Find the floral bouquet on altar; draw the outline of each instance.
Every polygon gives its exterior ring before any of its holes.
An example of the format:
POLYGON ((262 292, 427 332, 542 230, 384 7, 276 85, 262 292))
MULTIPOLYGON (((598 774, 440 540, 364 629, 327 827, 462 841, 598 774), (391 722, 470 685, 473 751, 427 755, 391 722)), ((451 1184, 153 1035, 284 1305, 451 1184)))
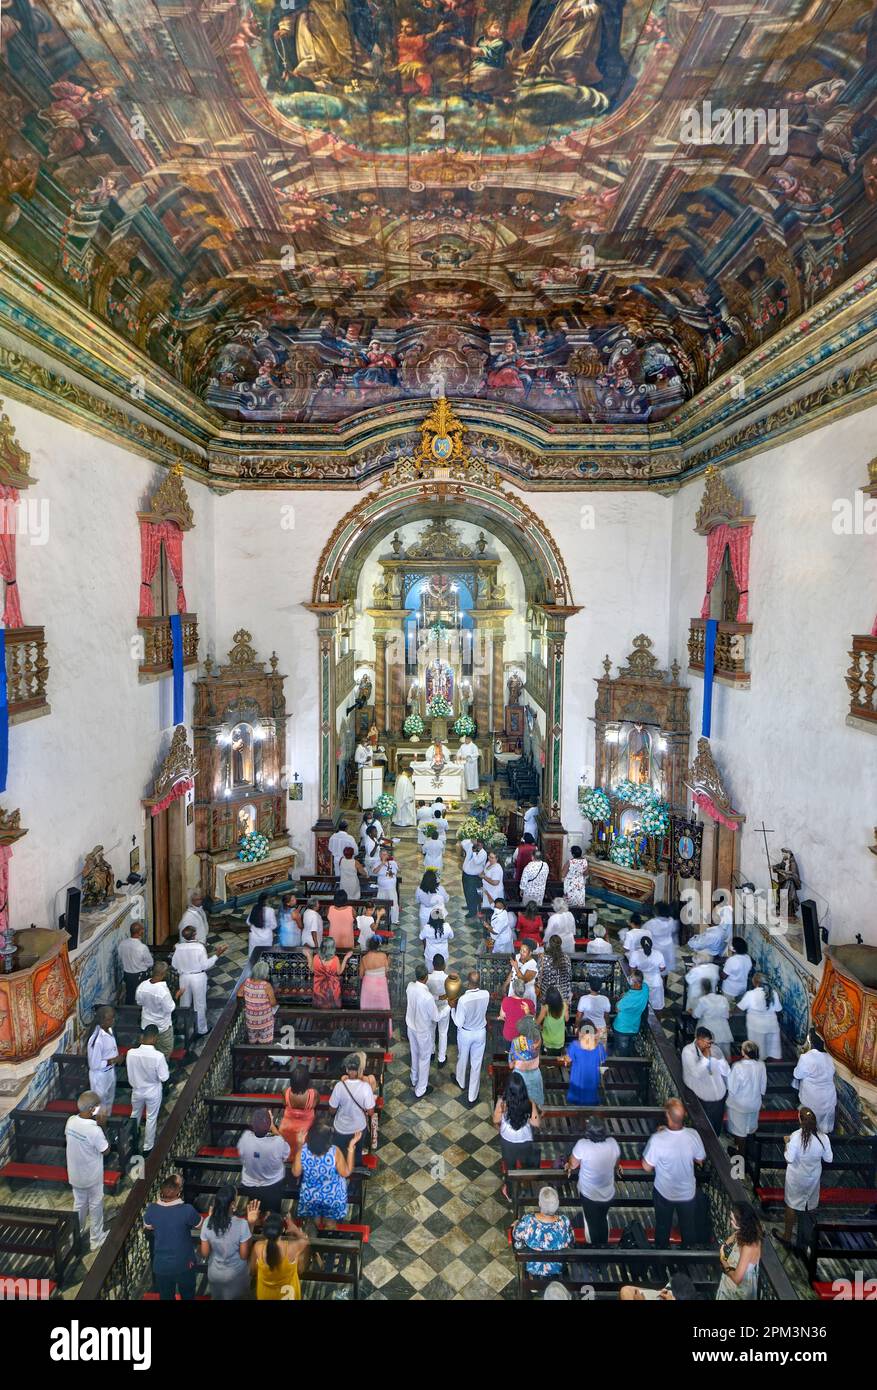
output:
POLYGON ((426 711, 429 718, 446 718, 452 715, 453 709, 449 701, 442 695, 436 695, 429 701, 426 711))
POLYGON ((610 860, 619 866, 631 868, 636 868, 636 851, 634 842, 628 835, 619 835, 613 840, 609 855, 610 860))
POLYGON ((397 801, 390 793, 385 791, 375 800, 374 807, 375 812, 382 822, 392 819, 396 812, 397 808, 397 801))
POLYGON ((609 796, 603 788, 588 787, 581 790, 580 797, 580 807, 583 815, 593 822, 604 822, 609 820, 611 815, 611 805, 609 796))
POLYGON ((462 714, 457 719, 452 726, 454 732, 461 737, 465 735, 473 736, 476 728, 474 719, 469 714, 462 714))
POLYGON ((403 724, 403 733, 407 736, 413 739, 417 739, 424 731, 424 722, 421 716, 417 713, 412 713, 407 716, 403 724))
POLYGON ((642 833, 650 837, 659 838, 666 834, 669 826, 669 806, 658 798, 653 796, 652 800, 644 807, 640 825, 642 833))
POLYGON ((647 784, 634 783, 631 779, 621 779, 612 790, 613 797, 620 803, 626 803, 635 807, 643 808, 655 799, 655 794, 651 786, 647 784))
POLYGON ((241 837, 238 854, 238 858, 245 863, 257 863, 267 858, 270 851, 269 840, 265 835, 255 831, 251 831, 241 837))

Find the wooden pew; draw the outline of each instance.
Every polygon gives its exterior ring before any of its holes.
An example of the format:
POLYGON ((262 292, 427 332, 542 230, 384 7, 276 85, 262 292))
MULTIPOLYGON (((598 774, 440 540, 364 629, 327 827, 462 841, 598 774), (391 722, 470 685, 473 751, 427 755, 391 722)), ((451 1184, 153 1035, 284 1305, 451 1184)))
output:
MULTIPOLYGON (((633 1093, 638 1103, 645 1105, 648 1099, 650 1080, 650 1064, 647 1058, 611 1056, 607 1060, 607 1070, 602 1079, 601 1086, 604 1094, 611 1095, 629 1094, 633 1093)), ((555 1108, 564 1107, 568 1088, 567 1069, 561 1066, 561 1058, 545 1057, 540 1061, 547 1105, 555 1108)), ((494 1103, 504 1094, 509 1072, 508 1063, 504 1056, 499 1056, 489 1065, 489 1074, 492 1078, 494 1103)))
POLYGON ((584 1287, 590 1290, 589 1297, 599 1301, 616 1301, 621 1286, 630 1284, 660 1289, 674 1273, 686 1273, 704 1301, 714 1299, 721 1272, 715 1255, 711 1252, 689 1251, 649 1251, 617 1248, 603 1249, 588 1247, 557 1252, 515 1251, 519 1299, 541 1299, 549 1279, 528 1275, 526 1264, 541 1261, 561 1264, 565 1270, 558 1280, 575 1295, 584 1287))
MULTIPOLYGON (((233 1070, 233 1088, 235 1092, 248 1090, 247 1078, 282 1079, 284 1087, 288 1082, 289 1070, 274 1068, 271 1061, 274 1056, 289 1058, 289 1069, 294 1065, 303 1065, 308 1069, 316 1086, 321 1081, 338 1081, 343 1060, 352 1049, 324 1046, 300 1046, 289 1048, 274 1043, 260 1045, 240 1044, 232 1048, 233 1070)), ((380 1048, 370 1047, 357 1049, 366 1053, 366 1073, 376 1076, 379 1087, 378 1094, 382 1094, 385 1064, 392 1056, 380 1048)))
POLYGON ((848 1219, 817 1220, 810 1231, 806 1257, 808 1280, 819 1298, 832 1301, 839 1299, 873 1299, 877 1293, 877 1237, 877 1219, 848 1219), (830 1265, 826 1273, 831 1277, 820 1279, 820 1262, 830 1265), (863 1266, 872 1265, 871 1269, 863 1270, 863 1266))
MULTIPOLYGON (((836 1134, 831 1136, 833 1163, 823 1164, 821 1185, 820 1206, 850 1207, 877 1205, 877 1136, 859 1136, 836 1134)), ((783 1204, 786 1162, 784 1154, 784 1135, 757 1131, 747 1139, 746 1167, 763 1209, 783 1204)))
MULTIPOLYGON (((275 1093, 222 1095, 207 1097, 211 1145, 228 1145, 236 1142, 239 1136, 250 1124, 253 1111, 268 1107, 278 1120, 283 1108, 282 1092, 275 1093)), ((331 1122, 332 1114, 329 1104, 329 1091, 322 1094, 315 1109, 318 1116, 331 1122)), ((379 1115, 384 1105, 383 1097, 377 1096, 375 1106, 379 1115)))
POLYGON ((392 1020, 390 1014, 382 1010, 327 1010, 281 1005, 275 1016, 275 1036, 280 1036, 282 1028, 287 1025, 293 1027, 296 1043, 313 1047, 328 1039, 338 1029, 345 1029, 351 1036, 351 1051, 364 1047, 382 1048, 389 1052, 392 1039, 392 1020))
MULTIPOLYGON (((12 1111, 12 1129, 9 1160, 0 1167, 0 1180, 36 1182, 55 1184, 67 1183, 65 1128, 69 1115, 62 1111, 43 1109, 12 1111)), ((106 1129, 111 1148, 104 1158, 104 1186, 107 1191, 116 1191, 124 1178, 132 1147, 130 1117, 110 1115, 106 1129)))
MULTIPOLYGON (((183 1177, 183 1200, 191 1203, 201 1210, 206 1210, 211 1198, 223 1183, 240 1182, 241 1162, 237 1154, 200 1154, 194 1155, 175 1155, 173 1160, 183 1177)), ((350 1222, 359 1225, 363 1224, 365 1185, 377 1165, 374 1156, 366 1154, 364 1164, 355 1168, 348 1182, 348 1203, 351 1211, 350 1222)), ((284 1198, 297 1199, 299 1180, 292 1175, 291 1166, 287 1163, 287 1180, 284 1198)))
POLYGON ((64 1286, 79 1257, 80 1236, 77 1216, 71 1211, 56 1211, 22 1206, 2 1205, 0 1209, 0 1279, 47 1279, 51 1297, 64 1286))

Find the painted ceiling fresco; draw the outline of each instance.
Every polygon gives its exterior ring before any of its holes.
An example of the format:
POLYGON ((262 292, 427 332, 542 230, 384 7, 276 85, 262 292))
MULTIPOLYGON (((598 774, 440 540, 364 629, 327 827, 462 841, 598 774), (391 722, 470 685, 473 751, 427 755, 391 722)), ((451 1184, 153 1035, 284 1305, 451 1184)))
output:
POLYGON ((660 419, 877 254, 877 8, 872 0, 489 0, 0 0, 0 237, 223 414, 260 425, 344 420, 374 406, 445 393, 561 420, 619 424, 660 419))

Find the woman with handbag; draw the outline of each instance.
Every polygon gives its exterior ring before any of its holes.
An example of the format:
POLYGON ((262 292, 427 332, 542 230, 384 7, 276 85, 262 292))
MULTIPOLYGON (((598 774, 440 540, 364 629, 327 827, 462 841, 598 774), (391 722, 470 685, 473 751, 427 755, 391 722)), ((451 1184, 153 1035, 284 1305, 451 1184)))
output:
POLYGON ((363 1132, 370 1137, 372 1116, 375 1109, 375 1094, 369 1083, 362 1075, 362 1065, 359 1053, 351 1052, 344 1059, 342 1076, 330 1095, 329 1106, 334 1115, 334 1132, 342 1149, 348 1146, 352 1135, 359 1134, 355 1150, 355 1165, 361 1165, 363 1153, 363 1132))

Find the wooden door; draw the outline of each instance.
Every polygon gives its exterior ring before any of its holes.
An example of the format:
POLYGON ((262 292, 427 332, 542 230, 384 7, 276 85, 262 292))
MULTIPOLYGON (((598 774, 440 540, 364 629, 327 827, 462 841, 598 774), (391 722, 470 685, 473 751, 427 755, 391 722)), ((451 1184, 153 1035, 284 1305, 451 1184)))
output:
POLYGON ((160 945, 168 939, 170 932, 170 907, 168 841, 168 812, 165 810, 151 817, 151 863, 153 919, 153 940, 156 945, 160 945))

